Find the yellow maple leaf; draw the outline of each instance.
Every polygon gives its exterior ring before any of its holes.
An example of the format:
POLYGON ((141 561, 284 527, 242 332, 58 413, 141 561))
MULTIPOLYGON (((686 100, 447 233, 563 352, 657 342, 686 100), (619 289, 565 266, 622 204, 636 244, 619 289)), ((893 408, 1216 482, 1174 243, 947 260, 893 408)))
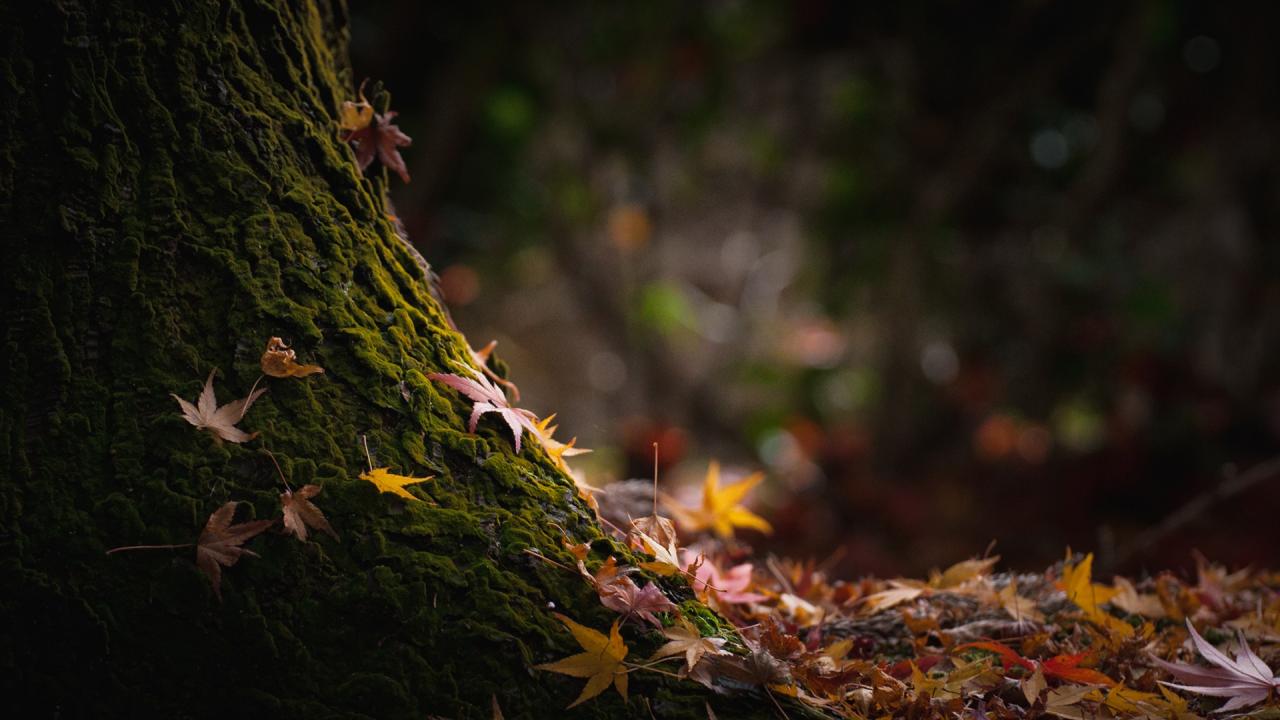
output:
POLYGON ((567 627, 584 651, 558 661, 534 666, 534 668, 589 679, 579 696, 568 708, 575 706, 602 693, 612 683, 625 701, 627 697, 627 670, 622 663, 629 650, 621 638, 618 619, 614 621, 608 637, 596 630, 580 625, 561 613, 554 614, 567 627))
POLYGON ((392 493, 409 500, 420 501, 420 499, 405 490, 405 486, 430 480, 434 477, 417 478, 399 475, 388 472, 389 468, 384 467, 371 470, 360 475, 360 479, 368 481, 375 485, 381 493, 392 493))
POLYGON ((539 442, 558 468, 567 473, 570 471, 564 458, 592 452, 588 449, 575 447, 576 437, 565 444, 553 438, 554 433, 558 426, 550 425, 556 414, 552 414, 534 425, 533 429, 535 437, 539 442))
POLYGON ((711 461, 705 479, 701 507, 690 508, 670 503, 672 512, 685 527, 694 532, 709 529, 722 538, 734 537, 734 528, 739 527, 756 529, 766 533, 773 532, 769 523, 740 504, 750 490, 763 480, 763 473, 757 472, 738 482, 723 487, 719 485, 720 468, 718 461, 711 461))
POLYGON ((1106 630, 1111 637, 1127 638, 1134 634, 1133 627, 1102 609, 1101 605, 1111 600, 1118 592, 1115 588, 1092 582, 1091 575, 1093 555, 1088 553, 1078 565, 1073 565, 1070 561, 1070 550, 1064 565, 1061 584, 1069 600, 1080 608, 1090 621, 1106 630))

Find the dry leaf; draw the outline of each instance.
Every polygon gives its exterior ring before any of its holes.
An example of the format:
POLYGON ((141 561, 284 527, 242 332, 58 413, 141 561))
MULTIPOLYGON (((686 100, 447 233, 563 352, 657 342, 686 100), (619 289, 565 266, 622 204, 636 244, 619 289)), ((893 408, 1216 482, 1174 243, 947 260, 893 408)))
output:
POLYGON ((930 586, 940 589, 948 589, 957 587, 971 580, 988 574, 999 560, 999 556, 993 556, 988 558, 967 560, 954 564, 941 574, 936 574, 930 580, 930 586))
POLYGON ((588 682, 577 699, 567 707, 573 707, 600 694, 612 683, 624 700, 627 696, 628 674, 623 662, 629 650, 623 642, 619 630, 619 620, 613 623, 608 637, 593 629, 580 625, 560 613, 555 616, 568 628, 584 651, 556 662, 536 665, 536 669, 545 670, 582 678, 588 678, 588 682))
POLYGON ((275 524, 273 520, 259 520, 230 525, 238 502, 232 501, 224 504, 210 516, 196 544, 196 564, 209 579, 220 602, 221 600, 220 583, 222 566, 230 567, 236 564, 242 555, 257 556, 254 552, 242 547, 243 543, 275 524))
POLYGON ((319 485, 309 484, 294 492, 287 490, 280 496, 283 514, 283 524, 286 530, 302 541, 306 541, 309 527, 329 534, 337 540, 338 537, 323 514, 310 500, 322 490, 319 485))
POLYGON ((640 563, 641 567, 662 576, 666 576, 681 572, 679 556, 674 539, 664 547, 653 538, 643 533, 635 533, 641 538, 647 551, 654 557, 656 561, 640 563))
POLYGON ((703 638, 698 629, 687 620, 681 619, 679 623, 662 631, 668 642, 659 648, 650 659, 651 661, 667 657, 683 655, 686 661, 685 670, 691 672, 705 654, 719 655, 724 653, 722 647, 727 640, 720 638, 703 638))
POLYGON ((526 428, 537 435, 536 417, 530 411, 510 407, 503 391, 478 372, 467 368, 472 377, 468 378, 456 374, 430 373, 428 377, 455 389, 473 401, 473 406, 468 425, 469 432, 475 433, 479 418, 486 413, 497 413, 507 424, 513 436, 513 442, 516 453, 520 452, 523 432, 526 428))
POLYGON ((1269 667, 1249 646, 1242 632, 1237 630, 1237 657, 1233 660, 1202 637, 1187 618, 1186 624, 1195 647, 1200 656, 1216 667, 1209 668, 1188 664, 1172 663, 1153 657, 1154 662, 1184 684, 1161 683, 1173 688, 1201 695, 1230 699, 1217 712, 1227 712, 1241 709, 1268 699, 1280 689, 1280 681, 1269 667))
POLYGON ((364 87, 367 80, 362 82, 358 91, 358 101, 344 101, 340 109, 339 122, 339 129, 344 132, 352 132, 361 130, 369 126, 373 119, 374 109, 364 96, 364 87))
POLYGON ((269 376, 280 378, 293 377, 304 377, 312 374, 325 373, 325 369, 317 365, 301 364, 296 361, 296 352, 291 349, 278 337, 271 337, 268 342, 265 350, 260 360, 260 365, 263 373, 269 376))
POLYGON ((257 437, 258 433, 246 433, 235 426, 258 398, 266 392, 266 388, 254 390, 245 398, 233 401, 218 408, 212 382, 215 370, 210 373, 195 406, 171 392, 171 396, 179 403, 184 418, 195 427, 208 430, 218 437, 229 442, 242 443, 257 437))
POLYGON ((1130 581, 1117 575, 1114 579, 1114 586, 1117 592, 1110 600, 1111 604, 1127 613, 1153 618, 1162 618, 1167 616, 1167 612, 1159 597, 1153 594, 1140 594, 1130 581))
POLYGON ((341 140, 354 144, 358 166, 363 172, 371 163, 376 155, 385 167, 397 173, 404 183, 409 183, 410 177, 398 148, 410 146, 412 140, 392 122, 398 113, 391 111, 380 114, 373 113, 371 108, 366 109, 357 103, 352 103, 349 110, 345 102, 340 122, 341 140), (372 117, 372 122, 367 121, 365 117, 372 117))
POLYGON ((674 612, 677 608, 662 592, 655 583, 648 583, 642 588, 638 586, 628 577, 622 576, 612 581, 598 586, 597 590, 602 604, 608 608, 624 615, 624 619, 634 616, 660 629, 663 623, 653 614, 657 612, 674 612))
POLYGON ((562 443, 554 439, 553 435, 557 427, 549 425, 556 415, 552 414, 543 420, 532 425, 531 429, 534 435, 557 467, 566 473, 570 471, 564 458, 590 453, 589 449, 575 447, 576 437, 571 439, 568 443, 562 443))
POLYGON ((687 508, 674 503, 668 504, 678 521, 692 532, 710 530, 723 539, 734 537, 734 527, 752 528, 766 533, 773 532, 767 521, 740 505, 747 493, 763 480, 763 474, 757 472, 738 482, 724 487, 719 486, 720 467, 717 461, 711 461, 705 478, 701 506, 697 508, 687 508))
POLYGON ((373 469, 360 475, 360 479, 368 481, 375 485, 381 493, 392 493, 409 500, 420 501, 422 500, 406 491, 404 486, 423 482, 433 479, 433 475, 423 478, 417 478, 399 475, 388 472, 388 467, 373 469))

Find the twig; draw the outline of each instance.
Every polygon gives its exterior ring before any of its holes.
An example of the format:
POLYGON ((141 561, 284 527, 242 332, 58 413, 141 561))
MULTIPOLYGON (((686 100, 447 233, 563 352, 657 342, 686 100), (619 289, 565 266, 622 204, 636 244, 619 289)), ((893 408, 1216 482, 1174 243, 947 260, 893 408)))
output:
POLYGON ((1117 553, 1114 564, 1121 565, 1207 514, 1214 506, 1245 492, 1261 482, 1280 474, 1280 455, 1253 466, 1243 473, 1225 472, 1222 480, 1213 488, 1195 497, 1168 515, 1158 524, 1142 532, 1130 543, 1117 553))
POLYGON ((118 552, 126 551, 152 549, 177 549, 191 547, 195 545, 192 543, 186 543, 184 544, 170 544, 148 545, 138 545, 118 547, 106 551, 107 556, 118 552))
POLYGON ((374 470, 367 441, 367 435, 363 434, 361 435, 363 446, 365 451, 369 469, 370 473, 374 470))
POLYGON ((262 448, 268 455, 275 466, 282 481, 285 485, 288 492, 292 492, 290 484, 285 477, 281 468, 277 460, 274 455, 264 444, 262 448))

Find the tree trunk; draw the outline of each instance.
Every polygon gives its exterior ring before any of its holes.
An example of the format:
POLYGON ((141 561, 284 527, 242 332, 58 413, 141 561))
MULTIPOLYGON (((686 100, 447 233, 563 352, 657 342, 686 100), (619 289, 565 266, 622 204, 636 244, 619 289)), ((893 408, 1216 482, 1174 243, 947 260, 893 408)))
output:
MULTIPOLYGON (((339 104, 353 96, 344 7, 338 2, 227 0, 168 4, 130 0, 1 2, 0 226, 3 230, 3 385, 0 406, 0 496, 4 573, 0 637, 5 705, 28 710, 22 717, 425 717, 490 717, 494 697, 508 718, 554 716, 579 694, 583 681, 531 668, 580 651, 551 609, 602 630, 616 618, 579 577, 529 556, 529 548, 571 565, 558 528, 593 544, 594 560, 626 551, 605 536, 570 482, 532 441, 518 456, 500 425, 483 419, 477 436, 465 432, 469 404, 425 375, 468 363, 467 347, 431 296, 422 271, 395 233, 382 201, 386 172, 363 177, 334 125, 339 104), (268 449, 292 486, 322 485, 316 499, 341 539, 318 534, 304 543, 275 530, 250 541, 255 556, 223 571, 221 603, 186 548, 105 555, 113 545, 192 543, 212 511, 229 500, 243 501, 237 519, 278 517, 282 487, 268 449), (328 373, 304 379, 265 380, 269 390, 240 423, 261 437, 244 445, 221 442, 184 421, 170 393, 192 400, 213 367, 220 403, 246 395, 260 373, 259 357, 271 336, 281 336, 328 373), (363 435, 377 466, 434 479, 415 487, 435 502, 404 502, 357 478, 366 467, 363 435)), ((704 717, 707 699, 722 717, 769 716, 764 696, 746 692, 731 701, 654 673, 634 673, 628 705, 612 690, 565 715, 582 717, 704 717)), ((706 628, 729 632, 678 581, 663 581, 668 593, 706 628)), ((657 646, 653 633, 627 632, 633 660, 657 646)))

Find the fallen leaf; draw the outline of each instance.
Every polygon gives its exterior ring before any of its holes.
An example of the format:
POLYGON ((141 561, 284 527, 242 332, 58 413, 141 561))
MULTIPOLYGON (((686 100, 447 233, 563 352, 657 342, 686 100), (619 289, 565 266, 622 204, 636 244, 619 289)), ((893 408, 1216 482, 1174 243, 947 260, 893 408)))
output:
POLYGON ((1117 575, 1114 579, 1114 585, 1116 592, 1110 600, 1111 604, 1127 613, 1153 618, 1162 618, 1167 616, 1167 612, 1159 597, 1153 594, 1140 594, 1129 580, 1117 575))
POLYGON ((929 586, 940 589, 947 589, 959 586, 971 580, 989 573, 999 560, 999 556, 993 556, 988 558, 978 559, 971 559, 956 563, 940 574, 935 574, 930 580, 929 586))
POLYGON ((433 479, 433 475, 423 478, 417 478, 399 475, 388 472, 388 467, 373 469, 360 475, 359 478, 373 483, 381 493, 392 493, 409 500, 420 501, 420 499, 406 491, 404 486, 423 482, 433 479))
POLYGON ((475 433, 480 416, 489 413, 498 414, 507 424, 511 432, 516 453, 520 453, 523 431, 527 429, 537 434, 536 417, 530 411, 510 407, 503 391, 492 383, 483 374, 467 368, 472 377, 468 378, 452 373, 432 373, 427 376, 431 379, 440 382, 456 390, 473 401, 473 406, 468 425, 468 432, 475 433))
POLYGON ((491 340, 485 347, 478 350, 468 347, 473 363, 487 376, 494 382, 510 390, 515 401, 519 402, 521 398, 518 386, 513 382, 501 377, 490 367, 488 363, 493 351, 497 344, 498 340, 491 340))
POLYGON ((309 500, 321 491, 320 485, 309 484, 293 492, 287 489, 280 497, 282 505, 284 528, 302 541, 306 541, 309 527, 329 534, 337 540, 338 537, 321 511, 309 500))
POLYGON ((1178 684, 1161 681, 1163 685, 1201 695, 1229 699, 1226 703, 1214 712, 1231 712, 1266 700, 1280 689, 1280 681, 1269 667, 1249 646, 1242 632, 1237 630, 1237 657, 1233 660, 1202 637, 1187 618, 1186 623, 1193 643, 1199 655, 1215 667, 1209 668, 1189 664, 1173 663, 1152 656, 1154 662, 1184 684, 1178 684))
POLYGON ((266 388, 254 390, 245 398, 233 401, 218 407, 212 383, 215 370, 211 371, 196 404, 192 404, 172 393, 170 394, 179 404, 184 418, 195 427, 208 430, 218 437, 229 442, 242 443, 257 437, 258 433, 246 433, 235 426, 258 398, 266 392, 266 388))
POLYGON ((614 621, 608 637, 598 631, 581 625, 559 613, 554 614, 568 628, 584 651, 556 662, 537 665, 534 668, 589 679, 579 696, 568 708, 573 707, 600 694, 612 684, 626 701, 628 674, 623 662, 629 650, 623 642, 619 630, 620 621, 614 621))
POLYGON ((762 473, 757 472, 738 482, 723 487, 719 485, 720 469, 718 461, 711 461, 705 478, 701 507, 689 508, 673 503, 668 503, 678 521, 692 532, 710 530, 722 538, 733 538, 735 527, 755 529, 766 533, 773 532, 769 523, 740 504, 750 490, 760 483, 764 477, 762 473))
POLYGON ((727 640, 720 638, 703 638, 696 626, 682 618, 678 624, 662 630, 662 634, 668 641, 655 652, 650 660, 657 660, 662 658, 683 655, 686 663, 685 669, 690 672, 706 654, 719 655, 724 653, 722 647, 727 640))
POLYGON ((637 586, 631 578, 623 576, 611 582, 604 583, 597 588, 600 599, 604 606, 623 615, 625 619, 634 616, 658 628, 662 628, 662 622, 653 614, 657 612, 674 612, 677 608, 655 584, 651 582, 642 587, 637 586))
POLYGON ((242 555, 258 556, 253 552, 241 545, 274 524, 274 520, 259 520, 231 525, 238 502, 229 501, 211 514, 196 544, 196 562, 198 567, 209 579, 217 597, 221 601, 220 581, 222 567, 230 567, 236 564, 242 555))
POLYGON ((344 101, 340 109, 339 120, 339 129, 344 132, 352 132, 364 129, 369 126, 373 118, 374 110, 372 106, 365 98, 364 91, 366 81, 362 82, 358 91, 358 101, 344 101))
POLYGON ((649 535, 637 532, 647 551, 656 559, 651 562, 640 563, 641 567, 662 576, 666 576, 681 572, 681 569, 678 550, 673 539, 665 546, 659 543, 649 535))
POLYGON ((1086 653, 1076 653, 1074 654, 1062 654, 1042 661, 1040 665, 1045 675, 1069 682, 1094 685, 1113 686, 1118 683, 1100 671, 1077 666, 1090 656, 1086 653))
POLYGON ((557 427, 549 425, 556 415, 552 414, 543 420, 532 425, 531 430, 536 438, 558 468, 566 472, 570 471, 564 458, 590 453, 589 449, 575 447, 576 437, 572 439, 567 443, 562 443, 554 439, 553 435, 557 427))
POLYGON ((391 111, 379 114, 373 113, 371 108, 372 121, 359 126, 364 118, 365 109, 354 103, 350 111, 345 111, 340 120, 341 140, 355 144, 355 153, 359 168, 363 171, 371 164, 376 155, 385 167, 397 173, 404 183, 409 183, 410 177, 398 148, 409 146, 412 142, 410 137, 404 134, 393 122, 398 113, 391 111), (353 128, 349 129, 341 127, 345 122, 353 128))
POLYGON ((1003 609, 1020 624, 1025 623, 1045 623, 1045 617, 1039 610, 1035 601, 1018 594, 1016 584, 1011 581, 996 595, 1003 609))
POLYGON ((301 364, 296 361, 296 354, 294 350, 289 348, 279 337, 271 337, 268 342, 265 350, 260 360, 260 365, 263 373, 269 376, 280 378, 293 377, 305 377, 312 374, 325 373, 325 369, 317 365, 307 364, 301 364))
POLYGON ((862 611, 871 613, 890 608, 907 601, 913 600, 923 594, 926 588, 918 587, 895 587, 874 593, 862 599, 862 611))

